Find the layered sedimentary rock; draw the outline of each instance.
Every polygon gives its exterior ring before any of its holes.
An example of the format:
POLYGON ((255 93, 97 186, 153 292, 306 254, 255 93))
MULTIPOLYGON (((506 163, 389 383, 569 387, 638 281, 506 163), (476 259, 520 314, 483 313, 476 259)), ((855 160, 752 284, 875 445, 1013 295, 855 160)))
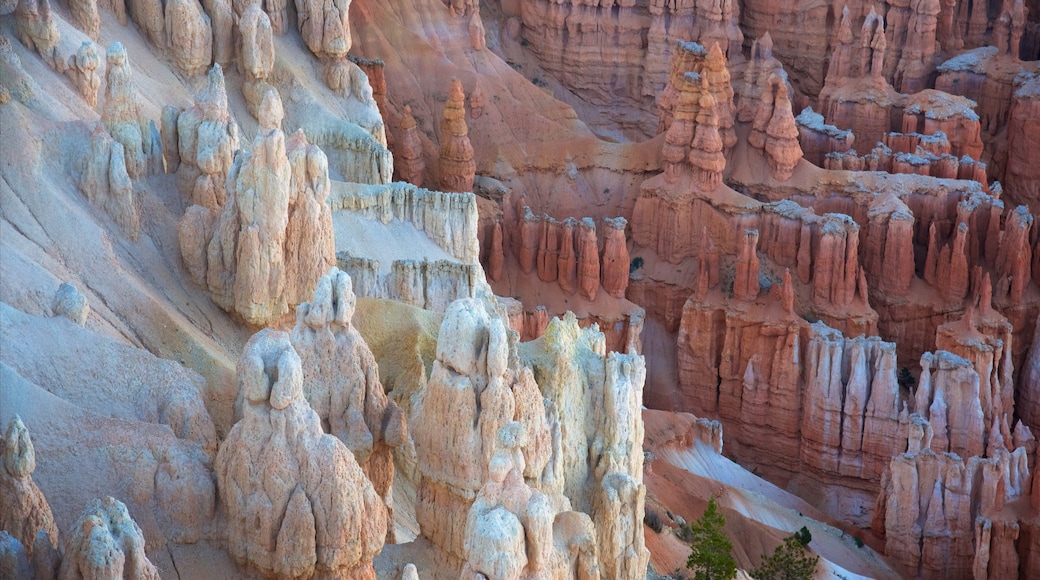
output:
POLYGON ((1008 132, 1008 150, 1007 173, 1003 181, 1008 197, 1016 203, 1028 204, 1034 213, 1040 211, 1040 191, 1035 185, 1040 182, 1040 166, 1029 152, 1037 150, 1040 133, 1040 75, 1032 75, 1023 79, 1016 87, 1013 96, 1007 128, 1008 132))
POLYGON ((885 537, 886 553, 901 565, 907 574, 929 577, 945 574, 983 578, 1015 577, 1018 573, 1018 556, 1015 545, 1019 524, 1014 516, 1002 511, 1005 504, 1028 492, 1029 471, 1025 449, 1020 447, 1011 453, 1003 449, 993 457, 985 458, 974 456, 965 459, 953 453, 937 453, 927 448, 927 421, 925 424, 924 449, 895 456, 885 474, 873 524, 874 533, 885 537))
POLYGON ((878 337, 858 337, 850 339, 818 322, 811 326, 806 374, 808 378, 802 417, 800 458, 805 464, 826 473, 878 481, 892 457, 904 450, 907 430, 906 406, 901 398, 896 372, 895 344, 883 341, 878 337))
POLYGON ((141 529, 131 517, 125 504, 111 497, 95 499, 89 503, 80 517, 72 526, 64 545, 64 554, 57 578, 66 579, 92 578, 102 580, 159 580, 159 573, 155 565, 150 562, 145 553, 145 541, 141 529))
POLYGON ((799 133, 799 144, 803 151, 804 159, 820 167, 824 167, 825 156, 830 153, 843 153, 849 151, 855 142, 855 138, 851 131, 839 129, 833 125, 826 124, 822 115, 818 114, 810 107, 806 107, 795 119, 799 133))
POLYGON ((604 220, 605 228, 603 249, 601 261, 602 284, 605 291, 612 296, 619 298, 624 298, 629 279, 630 259, 625 237, 626 219, 620 218, 604 220))
POLYGON ((37 543, 46 544, 52 547, 58 545, 58 531, 48 502, 31 477, 36 465, 35 451, 28 431, 21 418, 16 415, 8 424, 3 442, 0 472, 0 530, 4 530, 22 545, 28 560, 32 561, 34 548, 37 543))
POLYGON ((461 80, 454 78, 452 83, 448 99, 445 105, 440 133, 441 143, 439 156, 440 186, 445 192, 471 192, 476 169, 473 148, 468 136, 468 130, 465 119, 465 97, 461 80))
POLYGON ((544 337, 522 346, 519 361, 511 353, 516 336, 510 336, 499 314, 491 314, 477 300, 462 300, 451 305, 442 324, 433 371, 420 405, 416 407, 412 421, 420 474, 417 514, 423 536, 463 565, 464 578, 495 569, 505 578, 519 578, 523 571, 571 575, 577 566, 596 577, 642 578, 648 555, 643 545, 640 518, 645 489, 642 485, 642 454, 628 443, 642 438, 642 424, 638 410, 645 370, 642 356, 604 353, 603 334, 580 329, 573 315, 550 322, 544 337))
POLYGON ((386 507, 347 447, 337 437, 323 433, 321 418, 308 404, 303 393, 304 373, 301 362, 286 333, 264 330, 253 336, 245 347, 237 369, 242 419, 234 426, 218 452, 216 463, 217 480, 222 500, 228 508, 228 551, 236 562, 263 577, 320 577, 373 578, 372 557, 381 550, 388 526, 386 507))
MULTIPOLYGON (((790 178, 795 167, 802 158, 802 151, 798 141, 799 133, 794 118, 786 84, 782 82, 771 83, 764 94, 761 107, 771 106, 772 111, 764 131, 765 135, 764 148, 774 180, 784 181, 790 178), (776 93, 772 93, 773 87, 776 87, 776 93)), ((754 129, 757 129, 760 116, 756 115, 754 129)))
POLYGON ((552 490, 562 490, 575 510, 587 513, 596 524, 600 573, 607 578, 643 578, 649 556, 644 544, 639 514, 643 513, 645 487, 642 482, 643 454, 629 443, 643 439, 643 424, 639 410, 646 370, 642 355, 606 353, 603 334, 590 329, 580 329, 572 313, 550 322, 544 336, 521 351, 521 359, 531 365, 546 406, 546 416, 551 426, 553 453, 542 479, 542 491, 550 496, 552 490))
MULTIPOLYGON (((393 450, 407 442, 407 432, 405 418, 400 408, 386 397, 373 353, 351 322, 356 302, 350 277, 334 267, 318 281, 312 300, 297 306, 297 321, 291 337, 293 347, 299 355, 302 367, 304 397, 320 418, 323 430, 337 437, 346 445, 385 504, 387 522, 393 522, 393 500, 391 488, 394 477, 393 450)), ((395 542, 393 526, 387 525, 387 542, 395 542)))
MULTIPOLYGON (((1026 424, 1035 427, 1040 425, 1040 340, 1034 335, 1033 343, 1028 353, 1024 368, 1020 369, 1020 377, 1019 388, 1016 392, 1016 407, 1019 415, 1026 424)), ((1040 323, 1040 315, 1037 322, 1040 323)))
MULTIPOLYGON (((321 2, 317 0, 296 0, 297 23, 300 34, 308 48, 323 62, 325 81, 334 90, 341 91, 350 88, 350 69, 346 57, 352 45, 351 31, 348 19, 350 0, 339 0, 332 2, 321 2)), ((273 20, 273 28, 277 31, 284 30, 285 14, 273 20)))
POLYGON ((213 66, 208 74, 206 87, 197 95, 193 106, 183 111, 170 107, 164 110, 162 128, 165 155, 167 159, 167 172, 178 171, 181 176, 181 181, 190 187, 186 196, 190 206, 198 206, 209 210, 211 220, 226 203, 226 181, 240 140, 238 127, 229 113, 224 76, 220 64, 213 66))
POLYGON ((403 109, 400 122, 400 132, 397 138, 394 154, 394 167, 397 179, 422 187, 425 170, 425 163, 422 146, 416 121, 412 115, 411 107, 407 105, 403 109))
MULTIPOLYGON (((556 3, 540 0, 521 3, 519 12, 523 25, 523 35, 544 69, 593 104, 604 105, 615 103, 620 95, 636 106, 647 107, 650 103, 647 97, 657 96, 668 81, 670 59, 675 41, 697 41, 707 48, 717 43, 723 56, 738 57, 744 37, 738 25, 740 16, 737 4, 727 0, 722 2, 700 1, 682 4, 654 1, 649 4, 649 18, 640 6, 596 6, 575 2, 556 3)), ((650 129, 651 118, 646 117, 637 129, 650 129)))
MULTIPOLYGON (((325 202, 330 192, 327 158, 318 147, 308 143, 300 130, 287 140, 280 128, 283 112, 278 94, 269 90, 260 106, 260 131, 251 146, 238 152, 227 178, 226 200, 215 208, 198 205, 190 206, 178 227, 182 256, 196 283, 208 288, 217 304, 256 325, 282 317, 292 307, 308 298, 318 278, 333 265, 335 253, 330 211, 325 202)), ((220 174, 219 152, 224 150, 234 135, 218 122, 209 124, 215 136, 215 174, 220 174)))

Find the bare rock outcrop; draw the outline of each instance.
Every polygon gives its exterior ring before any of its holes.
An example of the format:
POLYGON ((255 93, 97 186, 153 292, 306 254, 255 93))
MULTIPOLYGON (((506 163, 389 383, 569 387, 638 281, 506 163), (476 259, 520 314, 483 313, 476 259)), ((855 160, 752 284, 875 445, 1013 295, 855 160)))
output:
POLYGON ((52 14, 49 0, 19 0, 15 9, 15 32, 19 40, 29 49, 37 52, 50 67, 59 72, 63 72, 65 64, 57 50, 60 39, 60 35, 57 25, 52 14))
POLYGON ((101 124, 97 124, 91 134, 87 158, 84 161, 79 184, 80 190, 90 202, 104 210, 120 227, 132 241, 136 241, 140 231, 140 219, 138 206, 128 168, 127 150, 119 140, 113 139, 101 124))
POLYGON ((468 129, 465 119, 465 96, 461 80, 453 78, 448 100, 445 105, 441 127, 440 166, 440 185, 443 190, 449 192, 472 192, 476 167, 474 159, 474 151, 468 136, 468 129))
POLYGON ((785 79, 778 75, 772 75, 769 79, 754 117, 753 128, 748 140, 751 145, 764 151, 768 160, 773 178, 779 181, 785 181, 790 178, 795 167, 802 158, 802 151, 799 141, 799 131, 794 117, 785 79))
POLYGON ((213 51, 213 36, 210 18, 204 11, 198 0, 166 0, 165 5, 165 15, 166 51, 174 67, 187 75, 203 74, 212 61, 213 51))
POLYGON ((939 453, 927 448, 927 421, 924 447, 893 457, 883 479, 872 526, 874 533, 885 538, 886 554, 902 565, 907 574, 927 577, 945 574, 967 577, 974 573, 976 578, 1017 577, 1018 559, 1015 543, 1020 527, 1014 516, 1003 510, 1005 504, 1028 492, 1029 471, 1025 448, 1019 447, 1013 452, 1002 450, 992 458, 972 456, 965 459, 954 453, 939 453))
MULTIPOLYGON (((328 2, 317 0, 295 0, 298 29, 306 45, 323 63, 325 81, 332 90, 341 91, 350 88, 351 67, 348 65, 347 54, 352 45, 352 39, 348 16, 351 0, 335 0, 328 2)), ((285 14, 271 21, 274 31, 284 30, 285 14)))
POLYGON ((21 544, 29 561, 33 559, 34 545, 40 532, 44 535, 43 541, 53 546, 58 545, 58 531, 49 505, 43 494, 33 481, 32 474, 36 466, 35 450, 27 429, 19 416, 15 415, 8 425, 0 454, 3 464, 0 468, 0 530, 6 531, 21 544))
POLYGON ((84 325, 90 313, 90 308, 86 298, 75 286, 69 283, 62 283, 59 287, 55 295, 51 305, 51 310, 55 316, 65 316, 80 326, 84 325))
POLYGON ((107 66, 105 74, 105 97, 102 108, 102 121, 112 138, 123 146, 127 174, 132 178, 145 177, 148 167, 146 153, 150 152, 151 140, 144 137, 150 134, 140 112, 140 103, 126 51, 121 43, 117 42, 107 48, 107 66))
MULTIPOLYGON (((313 299, 297 306, 297 321, 290 338, 302 364, 304 397, 320 418, 323 430, 337 437, 346 445, 385 504, 387 522, 393 522, 393 502, 391 486, 394 479, 393 449, 402 446, 408 440, 405 418, 400 408, 385 395, 375 358, 356 328, 351 323, 356 302, 350 277, 335 267, 317 282, 313 299)), ((395 542, 393 526, 387 525, 387 543, 395 542)))
POLYGON ((160 580, 158 569, 149 561, 145 552, 145 541, 141 529, 131 517, 125 504, 111 497, 92 500, 72 528, 65 543, 64 554, 58 574, 58 580, 96 579, 101 580, 160 580))
POLYGON ((240 40, 239 55, 239 67, 245 77, 243 85, 243 94, 252 114, 257 117, 259 107, 266 92, 272 89, 267 80, 271 73, 274 65, 274 55, 273 28, 268 14, 261 9, 259 2, 253 2, 243 12, 238 21, 238 32, 240 40))
POLYGON ((601 263, 603 289, 612 296, 624 299, 629 280, 630 259, 625 236, 625 229, 628 221, 622 217, 604 220, 604 239, 601 263))
POLYGON ((531 371, 518 372, 509 366, 509 338, 501 319, 490 317, 481 303, 473 298, 453 302, 446 311, 438 339, 437 354, 426 390, 413 412, 412 426, 420 476, 416 515, 422 535, 447 554, 461 562, 466 559, 465 537, 469 510, 486 477, 489 462, 495 450, 498 432, 508 421, 521 420, 527 429, 526 476, 533 477, 541 473, 550 457, 549 432, 531 371))
POLYGON ((263 577, 310 577, 373 578, 372 557, 381 550, 388 525, 385 506, 346 446, 339 439, 323 432, 320 418, 304 399, 302 364, 286 333, 263 329, 248 341, 237 368, 242 416, 221 446, 216 459, 217 480, 222 500, 228 508, 228 550, 234 560, 263 577))
POLYGON ((102 79, 99 69, 102 66, 96 43, 87 41, 83 43, 74 55, 70 56, 66 69, 66 73, 72 80, 74 84, 89 106, 96 107, 102 79))
POLYGON ((934 435, 931 448, 939 453, 955 453, 962 457, 983 456, 985 449, 985 435, 988 429, 983 412, 979 376, 969 361, 946 351, 939 351, 935 353, 925 353, 921 359, 922 374, 915 395, 915 411, 931 422, 934 435))
MULTIPOLYGON (((197 205, 188 208, 178 227, 182 256, 196 283, 207 287, 218 305, 257 325, 280 318, 291 308, 309 298, 316 282, 334 263, 335 255, 330 209, 325 203, 330 191, 327 158, 318 147, 308 143, 300 130, 287 141, 280 128, 283 112, 278 93, 269 90, 261 104, 259 133, 251 145, 237 153, 227 179, 226 202, 217 201, 216 208, 197 205)), ((219 123, 213 123, 215 170, 211 175, 220 175, 219 155, 234 137, 219 123)))
POLYGON ((461 577, 465 579, 498 578, 511 580, 540 575, 555 578, 595 579, 600 577, 595 528, 587 514, 571 511, 560 512, 546 495, 528 485, 524 480, 525 462, 521 447, 526 444, 526 431, 523 425, 514 421, 503 426, 498 435, 498 446, 488 466, 488 477, 468 513, 466 531, 466 558, 461 577))
POLYGON ((425 169, 422 146, 416 121, 412 114, 411 106, 406 105, 403 109, 399 126, 400 132, 397 139, 394 158, 394 168, 398 178, 417 186, 422 186, 425 169))
POLYGON ((801 433, 801 460, 807 465, 826 473, 878 481, 893 456, 906 449, 906 407, 901 403, 896 371, 897 363, 894 343, 884 342, 878 337, 847 339, 836 331, 817 321, 811 327, 807 371, 808 381, 803 409, 801 433))
POLYGON ((187 198, 190 206, 199 206, 208 210, 212 221, 226 202, 226 183, 240 140, 239 129, 229 113, 225 81, 220 64, 213 66, 208 73, 206 87, 196 96, 194 105, 183 111, 174 109, 168 113, 164 111, 162 127, 165 154, 167 158, 167 172, 178 171, 182 182, 188 184, 187 198))
POLYGON ((594 330, 579 328, 575 316, 569 313, 562 319, 553 318, 541 339, 522 345, 520 359, 532 367, 545 402, 546 416, 551 427, 553 453, 541 480, 540 490, 550 497, 561 492, 569 499, 572 509, 589 514, 596 527, 600 572, 604 578, 636 579, 644 577, 649 554, 644 545, 641 517, 645 495, 642 452, 629 443, 643 438, 643 421, 639 411, 646 371, 643 356, 635 354, 607 353, 603 334, 594 330))

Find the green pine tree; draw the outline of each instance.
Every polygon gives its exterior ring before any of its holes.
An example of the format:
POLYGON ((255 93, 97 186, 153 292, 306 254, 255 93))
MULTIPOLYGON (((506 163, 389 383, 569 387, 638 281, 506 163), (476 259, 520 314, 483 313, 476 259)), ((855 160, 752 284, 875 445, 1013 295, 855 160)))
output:
POLYGON ((811 553, 807 547, 812 537, 808 529, 803 526, 799 531, 785 539, 783 543, 775 549, 772 555, 762 561, 760 567, 750 572, 751 577, 757 580, 812 580, 819 558, 811 553))
POLYGON ((687 562, 687 568, 696 570, 695 580, 730 580, 736 576, 736 560, 731 556, 732 546, 723 529, 726 520, 718 511, 714 498, 711 498, 704 513, 699 519, 687 526, 692 550, 687 562))

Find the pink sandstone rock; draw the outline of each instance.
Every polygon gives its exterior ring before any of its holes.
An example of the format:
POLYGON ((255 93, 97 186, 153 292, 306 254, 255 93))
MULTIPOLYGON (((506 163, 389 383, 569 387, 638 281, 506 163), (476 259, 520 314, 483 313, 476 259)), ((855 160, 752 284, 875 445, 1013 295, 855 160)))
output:
POLYGON ((450 192, 472 192, 475 172, 475 165, 473 148, 469 140, 464 107, 465 96, 460 79, 454 78, 452 83, 448 99, 445 106, 441 128, 440 169, 441 176, 440 183, 442 190, 450 192))
POLYGON ((600 260, 597 242, 595 222, 589 218, 584 218, 579 222, 576 245, 577 275, 577 282, 580 294, 590 301, 595 300, 600 284, 600 260))
POLYGON ((403 109, 399 126, 400 132, 396 140, 396 147, 394 151, 394 166, 398 179, 409 182, 417 186, 422 186, 425 169, 425 162, 423 156, 423 152, 416 121, 412 115, 411 107, 407 105, 403 109))
POLYGON ((629 271, 630 261, 628 249, 625 237, 625 228, 628 222, 622 217, 604 220, 604 238, 601 262, 602 284, 604 291, 617 298, 624 298, 629 281, 629 271))
POLYGON ((66 71, 81 94, 90 107, 96 107, 98 94, 101 84, 101 75, 98 70, 101 65, 100 57, 97 51, 97 45, 89 41, 83 43, 74 55, 70 56, 66 71))

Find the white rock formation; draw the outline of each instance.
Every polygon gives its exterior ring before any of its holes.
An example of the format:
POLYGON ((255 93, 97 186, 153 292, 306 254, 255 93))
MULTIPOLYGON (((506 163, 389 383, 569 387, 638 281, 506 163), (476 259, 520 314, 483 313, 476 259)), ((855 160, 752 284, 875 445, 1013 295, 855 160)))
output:
POLYGON ((148 559, 145 553, 145 541, 141 530, 128 513, 126 505, 110 496, 102 500, 94 499, 88 504, 80 518, 73 525, 65 544, 64 554, 58 574, 58 580, 160 580, 158 570, 148 559))
POLYGON ((339 439, 322 431, 321 420, 303 397, 303 366, 286 333, 265 329, 250 338, 237 365, 242 418, 232 429, 217 455, 216 468, 221 499, 228 508, 228 550, 234 560, 262 577, 304 577, 373 578, 372 557, 381 550, 388 525, 385 506, 346 446, 339 439))
MULTIPOLYGON (((388 522, 393 522, 392 484, 394 479, 393 449, 407 443, 407 430, 404 415, 399 407, 387 398, 379 378, 379 370, 374 356, 356 328, 351 324, 356 302, 349 275, 333 267, 318 283, 312 300, 297 306, 297 321, 290 337, 302 363, 304 396, 321 420, 323 430, 337 437, 346 445, 385 504, 388 522)), ((396 542, 393 526, 388 524, 388 543, 396 542)))

